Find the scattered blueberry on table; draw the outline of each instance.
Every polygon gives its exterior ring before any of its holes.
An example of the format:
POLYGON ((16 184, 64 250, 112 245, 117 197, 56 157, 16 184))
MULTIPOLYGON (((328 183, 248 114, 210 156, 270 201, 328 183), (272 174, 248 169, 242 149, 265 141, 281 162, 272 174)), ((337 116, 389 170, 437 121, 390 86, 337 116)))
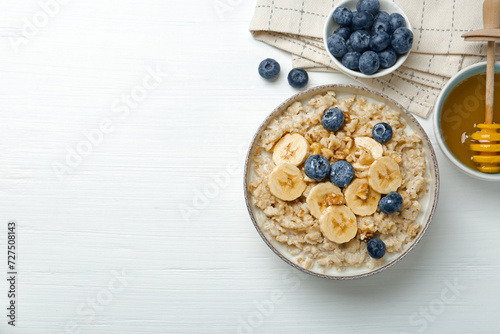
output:
MULTIPOLYGON (((258 67, 258 71, 259 75, 265 79, 269 80, 273 80, 277 78, 280 72, 281 68, 279 63, 275 60, 271 58, 267 58, 261 61, 258 67)), ((288 74, 288 82, 293 88, 300 89, 306 86, 309 80, 308 75, 306 71, 302 69, 292 69, 288 74)))
POLYGON ((352 181, 354 177, 354 173, 355 173, 354 169, 350 163, 344 160, 336 161, 331 167, 330 174, 330 181, 335 185, 340 188, 344 188, 349 185, 352 181))
POLYGON ((327 158, 321 155, 312 155, 307 158, 305 165, 305 174, 310 178, 316 181, 321 181, 325 179, 330 172, 330 164, 327 158))
POLYGON ((345 121, 345 116, 343 112, 343 111, 337 108, 331 108, 325 112, 322 118, 322 124, 324 128, 330 131, 338 131, 343 125, 345 121))
POLYGON ((386 252, 386 248, 385 244, 381 239, 377 238, 373 238, 368 241, 367 245, 367 249, 368 253, 371 257, 375 259, 379 259, 383 257, 384 256, 386 252))
POLYGON ((296 68, 291 70, 288 75, 288 81, 289 83, 293 88, 300 89, 306 86, 309 80, 307 72, 305 70, 296 68))
POLYGON ((401 208, 403 203, 403 199, 401 195, 400 194, 396 192, 392 192, 385 196, 380 200, 379 205, 380 210, 384 213, 389 214, 399 211, 401 208))
POLYGON ((405 19, 400 13, 388 13, 380 10, 380 0, 359 0, 356 6, 356 11, 352 11, 343 5, 335 9, 332 18, 339 26, 327 40, 327 47, 330 54, 339 59, 343 66, 350 70, 358 71, 366 75, 373 75, 381 69, 392 68, 397 62, 399 55, 403 55, 411 50, 413 43, 413 33, 407 28, 405 19))
POLYGON ((372 130, 373 138, 377 141, 381 143, 386 143, 391 140, 393 136, 393 132, 392 127, 388 124, 384 122, 375 125, 372 130))
POLYGON ((280 71, 280 67, 279 63, 275 60, 271 58, 266 58, 268 59, 265 59, 259 64, 258 71, 261 77, 268 80, 274 79, 279 75, 280 71))

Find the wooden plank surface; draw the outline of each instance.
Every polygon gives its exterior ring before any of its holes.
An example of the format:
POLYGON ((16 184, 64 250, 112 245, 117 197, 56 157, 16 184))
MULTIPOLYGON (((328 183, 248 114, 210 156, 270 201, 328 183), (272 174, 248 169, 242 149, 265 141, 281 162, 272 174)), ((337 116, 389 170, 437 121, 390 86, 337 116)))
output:
MULTIPOLYGON (((364 333, 497 333, 499 259, 499 185, 483 183, 465 177, 438 152, 442 179, 441 197, 435 220, 421 244, 399 265, 372 278, 346 282, 327 281, 295 272, 267 248, 250 222, 243 200, 242 169, 250 138, 269 111, 295 92, 286 82, 286 74, 291 68, 289 56, 253 40, 247 30, 255 2, 221 0, 197 1, 138 0, 70 1, 43 10, 41 5, 52 1, 3 1, 0 5, 0 174, 0 247, 6 256, 7 221, 18 221, 18 315, 16 328, 8 327, 5 315, 0 323, 0 333, 364 333), (257 74, 257 64, 268 56, 281 62, 283 71, 277 83, 266 83, 257 74), (202 198, 203 191, 211 191, 211 198, 202 198), (37 24, 30 36, 29 22, 37 24)), ((351 81, 340 75, 311 73, 309 86, 351 81)), ((0 305, 6 313, 8 284, 2 279, 0 305)), ((431 120, 421 121, 435 144, 431 120)))

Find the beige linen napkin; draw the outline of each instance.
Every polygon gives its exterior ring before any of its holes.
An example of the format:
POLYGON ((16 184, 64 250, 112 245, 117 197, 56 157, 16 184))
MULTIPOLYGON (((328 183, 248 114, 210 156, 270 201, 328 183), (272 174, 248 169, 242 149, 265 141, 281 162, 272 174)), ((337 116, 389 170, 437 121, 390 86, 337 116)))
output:
MULTIPOLYGON (((416 115, 427 118, 440 91, 449 78, 465 67, 483 60, 486 53, 485 43, 477 42, 466 42, 460 37, 465 32, 482 28, 482 0, 394 0, 410 18, 414 34, 414 42, 411 54, 403 66, 388 76, 372 79, 355 78, 369 87, 379 91, 394 99, 416 115)), ((328 55, 323 43, 323 28, 326 18, 331 10, 341 0, 258 0, 250 29, 256 39, 291 53, 293 66, 310 70, 331 71, 338 70, 328 55)))

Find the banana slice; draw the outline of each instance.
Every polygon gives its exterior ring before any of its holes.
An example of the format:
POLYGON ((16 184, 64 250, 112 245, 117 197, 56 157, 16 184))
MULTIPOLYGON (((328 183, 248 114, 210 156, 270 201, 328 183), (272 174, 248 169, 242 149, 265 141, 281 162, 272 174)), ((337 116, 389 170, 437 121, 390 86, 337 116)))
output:
POLYGON ((376 191, 382 194, 387 194, 396 191, 401 186, 402 182, 402 178, 398 164, 395 160, 390 157, 383 157, 376 160, 371 166, 369 170, 368 175, 369 185, 376 191))
POLYGON ((355 139, 355 145, 360 148, 370 153, 371 153, 372 158, 376 160, 382 157, 383 155, 383 149, 382 145, 373 139, 368 137, 358 137, 356 138, 355 139))
POLYGON ((383 149, 382 145, 371 138, 367 137, 358 137, 354 139, 356 147, 360 149, 359 158, 352 164, 354 168, 358 171, 364 171, 368 169, 373 162, 377 159, 382 157, 383 153, 383 149))
POLYGON ((368 170, 371 165, 375 160, 372 156, 370 152, 361 149, 361 153, 359 157, 352 165, 355 169, 357 171, 364 171, 368 170))
POLYGON ((306 187, 306 183, 300 170, 295 166, 288 163, 284 163, 274 168, 268 178, 268 185, 272 194, 278 198, 285 201, 291 201, 296 199, 302 195, 306 187))
POLYGON ((357 224, 356 217, 352 211, 345 204, 340 206, 332 206, 328 208, 320 219, 320 229, 325 237, 333 242, 340 244, 347 242, 354 238, 357 233, 357 224))
POLYGON ((356 215, 363 216, 367 216, 371 215, 376 212, 381 195, 370 187, 367 179, 356 179, 345 189, 345 198, 347 205, 356 215))
POLYGON ((299 134, 288 134, 281 138, 276 144, 274 148, 273 155, 273 161, 277 166, 284 163, 289 163, 293 165, 297 166, 301 164, 306 160, 308 153, 309 149, 309 145, 307 141, 304 137, 299 134))
POLYGON ((329 206, 345 204, 345 201, 341 189, 337 187, 330 182, 325 182, 319 184, 312 188, 306 200, 307 206, 313 216, 318 219, 322 216, 325 211, 329 206))

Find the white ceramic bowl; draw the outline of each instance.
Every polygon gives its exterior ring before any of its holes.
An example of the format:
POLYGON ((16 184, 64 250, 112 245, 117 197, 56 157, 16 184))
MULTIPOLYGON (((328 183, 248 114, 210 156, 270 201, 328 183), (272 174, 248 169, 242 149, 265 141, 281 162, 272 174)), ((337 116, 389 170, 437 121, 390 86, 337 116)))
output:
MULTIPOLYGON (((466 166, 455 157, 448 148, 444 140, 441 130, 441 115, 443 106, 447 98, 453 89, 459 84, 468 78, 475 75, 481 74, 486 72, 486 62, 482 62, 468 67, 464 69, 451 78, 449 82, 445 85, 438 98, 434 107, 434 130, 437 141, 441 149, 449 160, 457 167, 466 174, 475 178, 486 181, 500 182, 500 174, 485 174, 466 166)), ((500 62, 497 62, 495 66, 495 72, 500 73, 500 62)), ((500 109, 497 107, 496 112, 500 109)))
POLYGON ((312 88, 297 94, 288 99, 281 104, 266 118, 257 131, 250 145, 245 164, 244 175, 244 188, 246 205, 253 224, 264 241, 276 255, 293 267, 309 274, 328 279, 342 280, 367 277, 382 271, 394 265, 406 256, 419 242, 430 224, 437 204, 439 192, 439 172, 435 152, 427 135, 416 119, 398 103, 382 94, 366 88, 350 85, 326 85, 312 88), (364 97, 368 100, 378 103, 383 103, 395 111, 399 111, 402 117, 409 127, 407 131, 416 133, 421 137, 427 164, 428 186, 426 194, 420 201, 422 207, 417 221, 421 222, 421 230, 414 240, 399 253, 384 256, 384 263, 373 269, 361 267, 357 268, 348 268, 344 271, 338 271, 332 267, 327 273, 322 273, 319 268, 306 269, 297 264, 297 258, 286 251, 286 247, 275 240, 265 231, 259 227, 266 218, 265 214, 253 204, 253 199, 248 186, 255 176, 253 156, 259 150, 258 143, 263 132, 273 119, 282 115, 290 105, 297 101, 306 101, 319 94, 323 94, 329 91, 335 91, 338 97, 342 98, 355 95, 364 97))
MULTIPOLYGON (((324 44, 328 54, 332 60, 338 67, 342 71, 349 75, 364 78, 375 78, 387 75, 399 68, 407 59, 411 51, 410 51, 403 55, 398 55, 398 59, 395 65, 386 69, 381 69, 373 75, 366 75, 358 71, 354 71, 347 68, 337 58, 330 54, 327 43, 328 37, 330 37, 336 29, 340 27, 333 19, 333 13, 337 7, 344 6, 354 11, 356 10, 356 5, 360 0, 344 0, 332 9, 326 20, 324 27, 324 44)), ((401 14, 406 19, 407 28, 413 32, 411 24, 407 16, 399 6, 392 1, 388 0, 379 0, 380 4, 380 11, 384 11, 390 14, 395 13, 401 14)))

